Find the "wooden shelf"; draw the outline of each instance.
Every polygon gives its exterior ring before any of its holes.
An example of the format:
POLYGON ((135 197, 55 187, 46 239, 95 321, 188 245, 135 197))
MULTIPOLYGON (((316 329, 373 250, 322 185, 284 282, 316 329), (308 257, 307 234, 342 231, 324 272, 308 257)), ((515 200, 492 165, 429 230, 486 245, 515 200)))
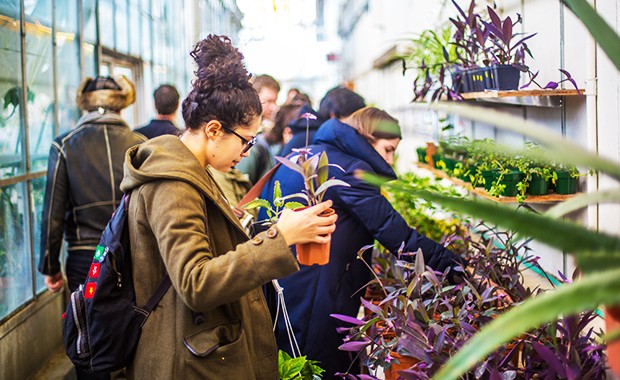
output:
POLYGON ((576 96, 585 95, 585 91, 581 88, 579 92, 575 89, 558 89, 554 90, 546 89, 537 89, 533 90, 513 90, 509 91, 487 90, 480 92, 476 92, 462 93, 461 96, 467 100, 476 100, 485 102, 500 103, 514 105, 520 105, 540 107, 561 107, 563 101, 563 97, 568 96, 576 96))
MULTIPOLYGON (((429 165, 424 163, 416 162, 415 165, 432 173, 437 177, 446 179, 459 186, 462 187, 475 194, 499 203, 517 203, 516 197, 509 197, 501 196, 497 197, 489 195, 483 187, 474 188, 471 183, 462 180, 457 178, 451 177, 448 174, 429 165)), ((556 203, 564 201, 573 197, 578 194, 571 194, 565 195, 552 193, 547 195, 540 196, 528 195, 524 202, 525 203, 556 203)))

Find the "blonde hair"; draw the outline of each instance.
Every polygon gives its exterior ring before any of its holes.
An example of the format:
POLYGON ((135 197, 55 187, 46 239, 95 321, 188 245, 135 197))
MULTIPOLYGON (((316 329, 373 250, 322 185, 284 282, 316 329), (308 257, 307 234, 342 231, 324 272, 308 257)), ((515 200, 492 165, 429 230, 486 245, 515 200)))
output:
POLYGON ((373 143, 378 139, 387 139, 402 138, 400 127, 397 120, 384 111, 375 107, 365 107, 355 112, 342 121, 351 126, 359 132, 363 136, 373 143))

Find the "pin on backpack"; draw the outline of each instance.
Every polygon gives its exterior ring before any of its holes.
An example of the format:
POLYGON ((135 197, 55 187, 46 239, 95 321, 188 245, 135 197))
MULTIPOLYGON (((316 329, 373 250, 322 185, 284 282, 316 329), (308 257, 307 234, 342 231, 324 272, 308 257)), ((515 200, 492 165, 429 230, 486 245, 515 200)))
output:
POLYGON ((145 306, 138 307, 136 303, 133 285, 128 224, 128 209, 130 194, 125 194, 103 233, 92 262, 86 282, 73 292, 63 318, 63 335, 67 355, 76 367, 94 373, 109 373, 126 367, 132 359, 140 337, 141 328, 151 312, 163 297, 172 282, 167 274, 145 306))

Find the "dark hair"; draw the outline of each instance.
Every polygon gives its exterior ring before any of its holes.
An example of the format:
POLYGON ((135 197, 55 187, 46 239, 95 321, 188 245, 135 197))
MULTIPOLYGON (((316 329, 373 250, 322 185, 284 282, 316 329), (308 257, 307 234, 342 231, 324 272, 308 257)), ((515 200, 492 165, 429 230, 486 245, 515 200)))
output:
POLYGON ((265 140, 269 145, 273 145, 283 143, 283 133, 285 128, 288 127, 289 123, 296 119, 298 115, 299 111, 303 106, 300 104, 285 104, 280 107, 277 112, 275 118, 273 127, 269 131, 265 133, 265 140))
POLYGON ((179 105, 179 94, 177 90, 171 85, 167 84, 163 84, 156 89, 153 94, 156 109, 159 115, 170 115, 175 113, 179 105))
POLYGON ((121 90, 120 86, 116 82, 112 77, 108 76, 98 76, 93 79, 90 79, 84 88, 83 93, 98 91, 101 90, 121 90))
POLYGON ((343 87, 335 87, 327 92, 320 102, 318 113, 324 118, 327 119, 331 118, 332 116, 339 119, 350 115, 354 112, 366 106, 364 99, 359 95, 353 91, 343 87))
POLYGON ((243 63, 243 56, 232 44, 229 38, 225 36, 209 35, 207 38, 196 44, 190 56, 197 62, 196 79, 192 81, 192 89, 182 104, 182 113, 187 129, 197 129, 202 124, 211 120, 218 120, 224 127, 233 128, 238 125, 246 126, 250 124, 255 117, 259 117, 262 113, 262 107, 257 93, 249 82, 250 76, 243 63))

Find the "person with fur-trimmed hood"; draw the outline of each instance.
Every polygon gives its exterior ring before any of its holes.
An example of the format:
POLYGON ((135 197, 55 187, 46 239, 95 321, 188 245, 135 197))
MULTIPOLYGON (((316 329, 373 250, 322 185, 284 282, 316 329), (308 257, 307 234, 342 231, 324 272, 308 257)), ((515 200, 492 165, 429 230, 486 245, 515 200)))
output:
MULTIPOLYGON (((78 87, 76 101, 79 108, 87 113, 81 117, 75 129, 57 137, 52 144, 48 160, 47 181, 43 209, 41 230, 39 271, 45 275, 45 284, 50 291, 57 292, 64 287, 60 259, 63 236, 69 245, 65 265, 65 272, 70 290, 74 291, 86 279, 97 244, 106 225, 121 199, 120 183, 123 178, 123 165, 125 152, 130 147, 145 141, 144 137, 132 132, 119 113, 135 101, 134 85, 124 76, 105 77, 99 76, 95 78, 85 78, 78 87)), ((78 372, 78 378, 93 378, 91 374, 84 377, 78 372)))

